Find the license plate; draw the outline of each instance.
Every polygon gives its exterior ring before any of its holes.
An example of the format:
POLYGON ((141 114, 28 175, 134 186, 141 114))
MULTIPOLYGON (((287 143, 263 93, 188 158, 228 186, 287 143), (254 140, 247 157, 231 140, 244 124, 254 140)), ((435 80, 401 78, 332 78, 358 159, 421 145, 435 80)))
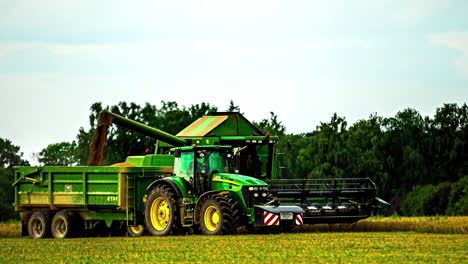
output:
POLYGON ((292 220, 293 218, 293 213, 291 212, 281 212, 280 216, 281 220, 292 220))

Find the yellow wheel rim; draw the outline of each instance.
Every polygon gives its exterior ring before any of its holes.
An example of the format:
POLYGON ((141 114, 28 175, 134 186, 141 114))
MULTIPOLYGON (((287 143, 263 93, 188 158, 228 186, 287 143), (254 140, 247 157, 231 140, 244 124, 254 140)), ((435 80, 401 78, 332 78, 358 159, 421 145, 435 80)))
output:
POLYGON ((170 212, 169 205, 165 199, 161 197, 157 197, 153 202, 151 206, 150 215, 152 226, 158 231, 163 231, 168 225, 168 223, 170 219, 170 212))
POLYGON ((131 232, 135 234, 139 234, 141 231, 142 233, 143 227, 142 225, 137 225, 139 226, 131 226, 130 228, 131 232))
POLYGON ((204 221, 206 228, 210 231, 214 231, 218 228, 220 219, 220 216, 218 210, 214 206, 210 206, 205 210, 204 217, 204 221))

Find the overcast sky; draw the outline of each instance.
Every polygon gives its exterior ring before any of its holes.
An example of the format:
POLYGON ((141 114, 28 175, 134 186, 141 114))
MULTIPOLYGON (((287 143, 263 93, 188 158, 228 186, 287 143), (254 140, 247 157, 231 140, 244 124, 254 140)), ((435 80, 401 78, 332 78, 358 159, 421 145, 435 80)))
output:
POLYGON ((407 107, 414 108, 424 115, 430 115, 444 103, 465 103, 468 98, 468 1, 434 0, 290 1, 106 1, 0 0, 0 137, 9 139, 21 147, 27 158, 52 143, 74 140, 80 126, 88 127, 89 106, 98 100, 107 105, 122 101, 160 105, 161 100, 173 100, 184 106, 208 101, 225 111, 232 98, 248 119, 257 121, 269 116, 269 111, 274 111, 290 133, 310 132, 321 122, 327 122, 335 111, 351 123, 375 113, 388 117, 407 107))

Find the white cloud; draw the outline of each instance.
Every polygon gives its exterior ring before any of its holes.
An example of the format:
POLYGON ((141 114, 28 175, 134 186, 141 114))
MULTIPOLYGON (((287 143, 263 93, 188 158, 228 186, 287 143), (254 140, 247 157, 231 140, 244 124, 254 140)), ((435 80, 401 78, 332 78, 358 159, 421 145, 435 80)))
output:
POLYGON ((461 74, 466 78, 468 78, 468 32, 448 32, 450 33, 433 34, 428 37, 429 41, 435 44, 442 45, 452 49, 456 49, 462 53, 455 61, 456 66, 461 74))

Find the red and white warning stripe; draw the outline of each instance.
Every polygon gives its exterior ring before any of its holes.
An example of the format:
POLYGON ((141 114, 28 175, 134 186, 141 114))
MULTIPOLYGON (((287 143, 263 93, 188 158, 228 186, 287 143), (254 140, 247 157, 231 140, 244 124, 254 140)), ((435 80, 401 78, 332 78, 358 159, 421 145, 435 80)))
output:
POLYGON ((280 221, 279 215, 270 213, 268 212, 264 212, 264 225, 269 226, 274 226, 279 225, 279 221, 280 221))
POLYGON ((299 215, 298 213, 295 217, 295 224, 298 225, 302 225, 303 223, 303 215, 301 212, 299 215))

